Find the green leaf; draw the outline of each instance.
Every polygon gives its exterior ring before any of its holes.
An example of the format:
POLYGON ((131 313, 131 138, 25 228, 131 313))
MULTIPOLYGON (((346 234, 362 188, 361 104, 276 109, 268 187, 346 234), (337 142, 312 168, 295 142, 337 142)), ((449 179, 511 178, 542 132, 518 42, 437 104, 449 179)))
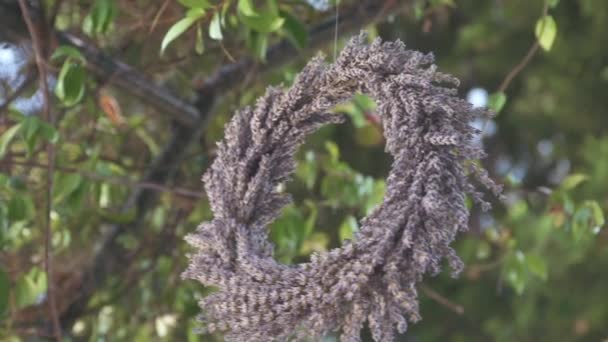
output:
POLYGON ((498 114, 502 109, 506 103, 507 99, 506 94, 503 92, 498 92, 490 95, 488 99, 488 107, 493 111, 498 114))
POLYGON ((71 46, 63 45, 55 49, 51 57, 52 60, 56 60, 61 58, 64 57, 74 59, 80 62, 85 63, 86 63, 86 60, 84 56, 79 50, 71 46))
POLYGON ((307 218, 305 224, 305 228, 301 236, 302 241, 303 240, 309 236, 313 232, 318 214, 318 210, 314 202, 310 201, 306 201, 305 203, 306 205, 309 209, 310 213, 307 218))
POLYGON ((34 117, 28 117, 22 121, 22 137, 25 142, 27 155, 30 156, 35 149, 39 139, 38 132, 41 126, 41 121, 34 117))
POLYGON ((94 30, 91 16, 89 13, 84 19, 82 25, 82 29, 86 34, 90 35, 94 34, 94 30))
POLYGON ((327 247, 329 244, 330 240, 327 234, 323 232, 315 232, 307 239, 303 242, 299 252, 300 255, 307 255, 313 252, 323 252, 327 251, 327 247))
POLYGON ((592 215, 594 221, 597 226, 602 227, 605 223, 605 219, 603 211, 598 202, 594 200, 589 200, 584 202, 584 206, 588 207, 591 211, 592 215))
POLYGON ((54 200, 58 202, 63 200, 69 196, 78 189, 79 186, 82 182, 82 175, 75 173, 68 174, 62 173, 57 173, 55 178, 54 193, 54 200))
POLYGON ((374 112, 377 106, 373 99, 369 96, 358 93, 353 96, 352 101, 341 108, 337 107, 349 115, 357 131, 356 139, 358 143, 369 146, 375 144, 379 138, 383 138, 381 132, 375 127, 369 124, 371 122, 368 118, 368 113, 374 112))
POLYGON ((278 16, 279 14, 279 7, 277 1, 278 0, 266 0, 267 9, 268 9, 270 13, 271 13, 275 16, 278 16))
POLYGON ((226 15, 229 9, 231 4, 230 1, 225 1, 222 7, 221 12, 220 19, 221 17, 221 23, 222 27, 225 27, 226 25, 225 21, 226 15))
POLYGON ((590 208, 583 206, 577 209, 574 213, 572 220, 572 234, 575 240, 575 241, 579 241, 591 231, 589 223, 592 213, 590 208))
POLYGON ((338 113, 346 113, 350 117, 355 128, 362 128, 370 126, 370 122, 366 116, 366 114, 375 110, 377 106, 374 100, 370 97, 366 95, 360 93, 356 93, 352 98, 352 100, 338 105, 333 110, 338 113))
POLYGON ((28 156, 32 154, 38 144, 41 140, 45 140, 49 142, 54 143, 58 140, 58 133, 52 126, 45 122, 41 120, 37 117, 32 116, 25 118, 22 122, 22 128, 21 133, 26 145, 26 151, 28 156))
POLYGON ((314 152, 312 151, 307 151, 305 154, 304 161, 298 164, 296 172, 297 177, 305 183, 306 187, 310 190, 314 187, 317 177, 318 167, 314 152))
POLYGON ((203 17, 205 15, 206 11, 202 8, 190 8, 186 13, 186 17, 197 19, 199 19, 203 17))
POLYGON ((345 218, 339 229, 339 237, 341 241, 343 241, 347 239, 352 240, 354 233, 358 231, 359 227, 356 218, 351 215, 350 215, 345 218))
POLYGON ((414 16, 416 20, 420 20, 423 18, 425 11, 424 7, 425 7, 426 2, 418 1, 414 3, 414 16))
POLYGON ((375 125, 366 124, 365 126, 361 127, 357 127, 355 131, 355 140, 358 145, 363 146, 376 146, 382 144, 384 140, 381 129, 375 125))
POLYGON ((366 112, 373 111, 378 107, 372 97, 359 93, 358 93, 353 96, 353 101, 357 107, 359 107, 362 111, 366 112))
POLYGON ((132 223, 136 216, 136 211, 133 209, 126 212, 113 212, 104 210, 100 210, 98 213, 102 218, 110 223, 119 224, 125 224, 132 223))
POLYGON ((541 257, 537 255, 533 254, 526 254, 526 260, 527 266, 531 273, 537 276, 543 280, 547 280, 548 275, 547 266, 545 260, 541 257))
POLYGON ((38 118, 34 117, 26 117, 22 122, 22 134, 25 140, 30 140, 35 137, 36 133, 37 133, 41 126, 41 122, 38 118))
POLYGON ((195 48, 195 52, 200 55, 202 55, 204 51, 204 40, 202 32, 202 28, 199 21, 199 23, 197 26, 197 30, 195 48))
POLYGON ((212 6, 210 4, 207 0, 178 0, 179 3, 188 8, 195 8, 206 9, 212 6))
POLYGON ((535 27, 535 34, 540 45, 545 51, 550 51, 556 37, 557 31, 557 26, 555 21, 551 15, 545 15, 538 20, 535 27))
POLYGON ((11 285, 10 284, 10 280, 8 276, 4 270, 0 269, 0 317, 7 311, 8 307, 8 302, 11 285))
POLYGON ((506 258, 504 271, 507 281, 516 292, 517 294, 522 295, 527 285, 528 279, 526 267, 526 257, 521 251, 517 251, 506 258))
POLYGON ((20 221, 26 219, 28 206, 25 197, 20 195, 14 195, 10 200, 8 204, 8 215, 9 220, 14 221, 20 221))
POLYGON ((209 26, 209 37, 215 40, 222 40, 223 38, 221 27, 220 13, 216 12, 213 16, 213 17, 209 26))
POLYGON ((328 152, 333 160, 337 161, 338 160, 340 155, 339 148, 335 143, 331 141, 327 141, 325 144, 325 147, 328 152))
POLYGON ((164 37, 161 44, 161 55, 165 51, 166 47, 173 41, 181 35, 197 21, 200 17, 195 16, 189 15, 175 23, 168 31, 164 37))
POLYGON ((368 196, 365 205, 364 209, 367 216, 381 203, 384 198, 384 195, 386 191, 386 184, 384 180, 381 179, 374 181, 372 192, 368 196))
POLYGON ((237 7, 238 11, 244 15, 250 17, 257 16, 258 14, 253 4, 252 0, 239 0, 237 7))
POLYGON ((262 13, 255 17, 241 16, 241 20, 245 25, 254 30, 260 33, 270 33, 276 31, 282 27, 285 21, 285 19, 274 15, 270 13, 266 12, 267 13, 262 13))
POLYGON ((564 190, 571 190, 575 188, 584 181, 588 180, 588 176, 584 174, 572 174, 563 179, 561 186, 564 190))
POLYGON ((520 295, 524 292, 526 285, 526 279, 521 273, 514 269, 507 271, 507 279, 511 286, 515 289, 516 293, 520 295))
POLYGON ((478 245, 477 247, 476 256, 478 259, 486 259, 490 256, 491 252, 491 246, 487 241, 483 240, 481 240, 478 245))
POLYGON ((35 303, 46 290, 47 286, 47 281, 46 274, 40 268, 35 266, 22 278, 18 280, 15 287, 16 295, 16 302, 18 309, 35 303))
POLYGON ((59 139, 59 132, 52 126, 46 122, 42 121, 40 123, 39 132, 40 136, 49 142, 55 144, 59 139))
POLYGON ((286 33, 288 38, 297 48, 302 49, 306 47, 308 43, 308 32, 305 26, 296 18, 287 12, 285 11, 280 11, 280 14, 285 20, 283 28, 286 33))
POLYGON ((514 203, 513 203, 508 207, 508 211, 509 217, 512 220, 519 220, 525 217, 529 210, 527 202, 524 200, 520 200, 514 203))
POLYGON ((85 32, 90 33, 94 32, 97 33, 106 33, 108 30, 110 25, 114 18, 116 13, 115 6, 112 0, 97 0, 94 5, 90 13, 83 24, 85 32))
POLYGON ((350 118, 355 128, 361 128, 367 126, 368 122, 365 117, 365 113, 352 101, 351 101, 339 104, 334 107, 334 111, 338 113, 346 113, 350 118))
POLYGON ((553 8, 557 6, 559 4, 559 0, 547 0, 548 2, 549 8, 553 8))
POLYGON ((259 60, 264 61, 266 60, 266 55, 268 44, 268 36, 266 35, 255 32, 251 32, 253 33, 251 40, 252 48, 255 55, 259 60))
POLYGON ((13 176, 9 178, 5 178, 6 182, 4 185, 9 187, 15 190, 23 191, 27 189, 26 184, 23 178, 23 176, 13 176))
POLYGON ((21 123, 12 126, 4 132, 2 134, 0 137, 0 159, 4 158, 12 141, 16 135, 21 129, 22 124, 21 123))
POLYGON ((66 60, 63 65, 57 80, 55 91, 56 96, 61 100, 63 104, 69 107, 78 103, 84 97, 85 87, 86 73, 82 65, 73 62, 69 60, 66 60))
POLYGON ((135 133, 146 145, 149 149, 152 154, 154 155, 158 153, 159 153, 160 147, 158 143, 158 140, 153 136, 143 127, 137 127, 139 128, 135 129, 135 133))
POLYGON ((307 203, 311 211, 309 217, 305 218, 302 211, 293 205, 287 206, 281 215, 272 225, 270 231, 271 240, 277 245, 277 258, 283 262, 291 262, 301 248, 302 243, 310 234, 314 226, 314 222, 316 219, 317 211, 313 204, 307 203))

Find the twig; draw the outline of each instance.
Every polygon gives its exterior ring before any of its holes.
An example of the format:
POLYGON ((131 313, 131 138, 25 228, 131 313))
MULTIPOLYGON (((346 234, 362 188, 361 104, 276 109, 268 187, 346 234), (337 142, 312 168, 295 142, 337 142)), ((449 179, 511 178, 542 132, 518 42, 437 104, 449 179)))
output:
MULTIPOLYGON (((53 270, 51 236, 51 215, 53 184, 53 178, 55 159, 55 151, 54 144, 47 142, 46 144, 48 163, 47 175, 46 204, 46 213, 44 223, 44 266, 47 277, 47 295, 50 314, 53 326, 53 333, 57 341, 60 341, 62 337, 61 327, 55 300, 53 270)), ((53 115, 50 110, 50 98, 49 89, 47 81, 47 73, 40 34, 41 27, 37 28, 32 19, 26 0, 19 0, 19 5, 25 22, 31 37, 38 73, 38 77, 43 96, 43 112, 45 120, 53 127, 55 127, 55 120, 53 115)), ((44 22, 44 18, 38 18, 40 22, 44 22)))
MULTIPOLYGON (((536 37, 534 42, 524 57, 505 77, 498 88, 498 92, 504 92, 508 87, 513 80, 530 62, 537 52, 540 45, 536 37)), ((542 12, 543 17, 548 14, 549 6, 549 1, 545 1, 544 6, 542 12)))
POLYGON ((438 293, 428 287, 424 285, 421 285, 420 288, 425 295, 454 312, 460 315, 464 314, 464 307, 461 305, 452 302, 438 293))
MULTIPOLYGON (((505 77, 501 83, 497 90, 500 93, 504 93, 510 84, 515 78, 530 62, 535 55, 539 47, 539 43, 537 38, 535 38, 534 42, 522 60, 514 67, 511 70, 505 77)), ((549 1, 545 0, 543 9, 542 16, 548 15, 549 5, 549 1)), ((492 119, 488 116, 484 121, 481 130, 482 136, 486 130, 487 123, 492 119)))
POLYGON ((219 44, 223 52, 227 57, 231 63, 235 63, 236 61, 232 55, 229 52, 224 45, 222 41, 219 41, 219 44))
POLYGON ((152 23, 149 28, 148 33, 148 37, 156 27, 157 24, 162 14, 166 9, 170 1, 171 0, 165 0, 163 4, 161 6, 159 10, 153 20, 152 23))
MULTIPOLYGON (((62 172, 78 174, 86 178, 93 180, 102 181, 118 185, 123 185, 135 188, 140 188, 149 189, 162 192, 166 192, 181 196, 202 199, 205 197, 199 192, 182 188, 173 188, 161 184, 150 182, 134 182, 126 178, 112 177, 104 176, 93 172, 89 172, 72 167, 56 166, 55 169, 62 172)), ((20 161, 12 160, 11 163, 15 165, 40 168, 48 168, 48 165, 30 161, 20 161)))
POLYGON ((503 264, 504 260, 505 260, 505 256, 502 256, 497 259, 493 261, 487 263, 481 264, 473 264, 466 267, 471 271, 478 272, 483 272, 490 271, 494 269, 503 264))
POLYGON ((154 107, 161 113, 169 115, 173 118, 186 125, 193 125, 198 119, 198 112, 197 108, 184 99, 176 96, 166 88, 158 86, 147 77, 132 68, 123 62, 112 57, 85 39, 76 36, 70 33, 62 32, 56 32, 57 37, 61 43, 71 45, 79 49, 87 59, 87 66, 101 79, 106 80, 111 78, 112 83, 128 92, 132 95, 140 99, 145 103, 154 107))
POLYGON ((25 81, 21 83, 17 89, 13 91, 13 93, 8 96, 0 106, 0 115, 6 111, 7 111, 12 102, 19 98, 27 88, 35 79, 34 75, 28 74, 28 76, 25 80, 25 81))
POLYGON ((528 51, 524 58, 508 73, 498 88, 498 92, 504 92, 508 87, 512 81, 529 63, 532 59, 539 48, 539 44, 537 40, 535 41, 528 51))

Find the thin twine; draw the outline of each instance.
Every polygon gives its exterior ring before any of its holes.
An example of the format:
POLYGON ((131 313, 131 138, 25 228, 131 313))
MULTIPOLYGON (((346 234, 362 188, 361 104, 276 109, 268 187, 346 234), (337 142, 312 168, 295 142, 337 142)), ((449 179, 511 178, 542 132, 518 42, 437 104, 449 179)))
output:
POLYGON ((338 32, 339 24, 338 26, 339 20, 339 8, 340 0, 337 0, 336 3, 336 12, 335 21, 334 40, 334 54, 333 58, 335 61, 337 57, 338 43, 337 45, 338 36, 338 32))

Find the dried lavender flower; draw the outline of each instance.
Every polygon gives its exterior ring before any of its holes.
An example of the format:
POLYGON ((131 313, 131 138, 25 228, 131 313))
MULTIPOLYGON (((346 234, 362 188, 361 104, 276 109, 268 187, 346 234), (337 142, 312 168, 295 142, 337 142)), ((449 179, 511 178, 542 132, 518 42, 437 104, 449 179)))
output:
POLYGON ((440 273, 442 259, 447 259, 454 275, 462 269, 462 262, 449 245, 457 232, 467 229, 469 214, 464 200, 467 194, 486 207, 481 195, 469 178, 474 178, 497 195, 502 191, 474 161, 483 156, 483 151, 472 142, 477 131, 469 125, 472 120, 488 114, 457 97, 458 79, 437 71, 432 55, 406 49, 400 41, 383 43, 378 39, 368 46, 364 34, 352 39, 332 65, 326 65, 320 57, 312 60, 299 75, 290 90, 271 88, 252 106, 238 111, 226 128, 225 137, 218 145, 218 156, 203 178, 214 217, 185 238, 196 249, 183 276, 217 288, 216 292, 200 300, 206 331, 223 331, 228 341, 260 341, 317 338, 331 331, 341 330, 341 341, 360 341, 360 330, 367 321, 375 341, 392 341, 395 331, 404 332, 409 322, 419 321, 416 285, 426 273, 440 273), (294 154, 306 136, 324 124, 342 122, 343 116, 329 112, 332 107, 348 99, 357 91, 370 95, 377 101, 386 139, 386 149, 394 158, 383 203, 364 219, 354 241, 324 253, 312 255, 310 262, 297 265, 283 265, 273 260, 273 246, 268 240, 268 225, 290 200, 288 195, 277 192, 277 185, 288 180, 295 167, 294 154))

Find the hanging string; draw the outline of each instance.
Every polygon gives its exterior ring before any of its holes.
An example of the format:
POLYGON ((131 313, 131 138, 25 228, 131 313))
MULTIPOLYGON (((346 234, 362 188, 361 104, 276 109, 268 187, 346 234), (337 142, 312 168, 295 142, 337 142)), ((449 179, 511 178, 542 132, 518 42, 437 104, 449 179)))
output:
POLYGON ((336 6, 335 4, 336 9, 334 37, 334 57, 333 55, 334 60, 335 60, 337 56, 338 44, 338 38, 339 18, 339 10, 340 0, 336 0, 336 6))

